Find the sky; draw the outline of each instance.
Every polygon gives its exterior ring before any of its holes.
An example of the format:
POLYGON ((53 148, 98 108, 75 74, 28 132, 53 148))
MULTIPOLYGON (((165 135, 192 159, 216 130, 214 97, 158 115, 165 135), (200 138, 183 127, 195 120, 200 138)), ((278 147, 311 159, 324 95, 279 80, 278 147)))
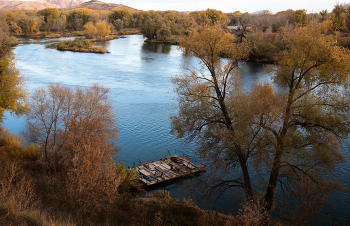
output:
POLYGON ((188 0, 149 0, 145 1, 137 0, 99 0, 108 3, 112 3, 121 4, 135 8, 139 10, 160 10, 165 11, 165 10, 188 11, 196 11, 205 10, 209 8, 223 11, 225 13, 237 11, 253 13, 262 10, 268 10, 272 12, 276 12, 291 9, 295 10, 300 9, 306 9, 307 13, 318 12, 326 9, 330 12, 334 7, 334 5, 340 0, 294 0, 290 1, 280 0, 209 0, 200 1, 188 0))

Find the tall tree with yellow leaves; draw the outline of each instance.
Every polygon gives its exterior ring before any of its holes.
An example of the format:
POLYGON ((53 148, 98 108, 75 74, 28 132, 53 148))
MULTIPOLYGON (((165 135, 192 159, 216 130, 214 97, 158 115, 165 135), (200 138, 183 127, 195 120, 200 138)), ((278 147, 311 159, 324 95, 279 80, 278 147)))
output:
POLYGON ((8 110, 13 113, 20 115, 24 114, 27 109, 25 105, 26 97, 27 97, 27 93, 24 88, 24 80, 17 69, 15 67, 15 58, 9 53, 0 59, 0 122, 3 122, 4 116, 4 112, 8 110))
POLYGON ((36 32, 37 28, 36 29, 38 22, 38 21, 36 17, 34 17, 31 21, 30 25, 29 32, 32 33, 36 32))

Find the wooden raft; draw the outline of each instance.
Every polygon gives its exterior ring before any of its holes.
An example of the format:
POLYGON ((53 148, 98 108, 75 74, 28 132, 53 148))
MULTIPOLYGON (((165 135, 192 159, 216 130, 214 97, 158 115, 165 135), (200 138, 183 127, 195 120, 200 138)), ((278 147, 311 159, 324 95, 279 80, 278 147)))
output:
POLYGON ((203 164, 190 157, 185 155, 181 156, 175 155, 170 155, 158 159, 142 163, 136 167, 139 180, 133 184, 133 188, 140 189, 148 186, 157 184, 162 182, 171 180, 177 178, 182 177, 198 172, 205 170, 206 166, 203 164))

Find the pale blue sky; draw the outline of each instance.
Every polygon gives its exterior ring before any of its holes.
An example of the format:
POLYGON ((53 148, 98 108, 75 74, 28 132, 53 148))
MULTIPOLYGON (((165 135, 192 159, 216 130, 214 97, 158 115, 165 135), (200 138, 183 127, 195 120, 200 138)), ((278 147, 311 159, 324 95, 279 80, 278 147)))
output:
POLYGON ((145 1, 137 0, 102 0, 100 1, 111 3, 123 4, 140 10, 168 10, 185 11, 204 10, 208 8, 216 9, 225 12, 233 12, 237 10, 243 12, 247 12, 252 13, 261 10, 268 10, 275 12, 291 9, 295 10, 300 9, 306 9, 309 13, 314 12, 318 12, 325 9, 331 11, 336 3, 340 0, 291 0, 287 1, 281 0, 242 0, 238 1, 230 0, 205 0, 201 1, 187 0, 149 0, 145 1))

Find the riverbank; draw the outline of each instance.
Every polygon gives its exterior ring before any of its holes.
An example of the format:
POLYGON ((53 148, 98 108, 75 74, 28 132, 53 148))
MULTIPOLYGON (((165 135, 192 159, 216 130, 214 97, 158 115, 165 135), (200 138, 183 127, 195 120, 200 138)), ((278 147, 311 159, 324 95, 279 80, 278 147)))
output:
POLYGON ((20 37, 36 39, 49 38, 54 38, 67 37, 71 37, 84 36, 84 32, 82 31, 67 31, 49 32, 44 32, 41 31, 30 34, 25 34, 15 35, 16 37, 20 37))
MULTIPOLYGON (((84 31, 74 31, 64 30, 62 31, 49 31, 51 32, 40 31, 30 34, 18 34, 13 36, 17 37, 21 37, 37 39, 46 38, 51 38, 70 37, 74 37, 85 36, 84 31)), ((113 36, 124 35, 142 35, 140 29, 136 28, 126 28, 119 31, 117 31, 111 32, 109 36, 113 36)), ((101 40, 104 41, 109 41, 107 40, 101 40)), ((113 39, 108 39, 111 40, 113 39)))
MULTIPOLYGON (((224 225, 244 225, 245 219, 240 215, 235 217, 231 215, 227 215, 212 211, 202 210, 190 200, 182 200, 171 198, 169 193, 165 190, 157 190, 152 194, 146 193, 144 197, 139 198, 127 192, 118 193, 115 199, 108 202, 101 202, 99 208, 101 212, 96 210, 90 213, 95 217, 88 217, 81 214, 80 209, 70 205, 67 202, 66 192, 63 185, 65 178, 58 172, 51 172, 43 169, 40 163, 41 153, 37 148, 21 147, 14 141, 18 139, 5 130, 0 129, 0 169, 2 173, 0 176, 0 214, 0 225, 35 225, 40 226, 49 225, 83 225, 87 223, 94 225, 189 225, 215 225, 219 226, 224 225)), ((282 225, 274 220, 272 225, 282 225)))

